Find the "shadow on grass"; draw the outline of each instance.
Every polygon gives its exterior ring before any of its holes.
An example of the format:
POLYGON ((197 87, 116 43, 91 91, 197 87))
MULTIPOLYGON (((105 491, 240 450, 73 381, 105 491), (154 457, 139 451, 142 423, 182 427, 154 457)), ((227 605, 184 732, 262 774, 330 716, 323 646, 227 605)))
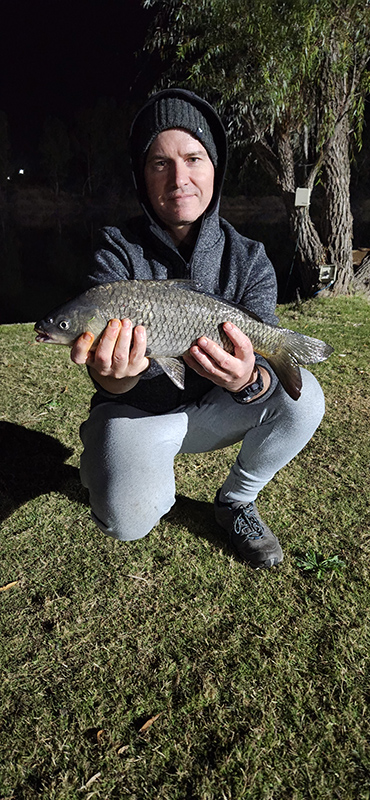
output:
MULTIPOLYGON (((89 505, 87 491, 81 486, 78 469, 64 463, 72 454, 72 450, 66 447, 57 439, 49 435, 10 422, 0 421, 0 522, 6 519, 18 508, 33 498, 52 492, 60 492, 72 501, 84 502, 89 505)), ((222 548, 226 554, 231 552, 227 536, 216 525, 212 503, 191 498, 178 493, 175 506, 164 519, 187 528, 193 535, 207 540, 218 548, 222 548)))
POLYGON ((31 499, 54 491, 61 492, 73 501, 88 502, 87 494, 80 483, 78 469, 63 462, 74 452, 66 447, 59 441, 51 436, 11 423, 3 421, 0 424, 0 521, 5 520, 16 509, 31 499))
POLYGON ((214 513, 213 503, 194 499, 177 493, 175 506, 164 519, 185 527, 195 536, 205 539, 228 554, 233 552, 228 540, 228 536, 216 523, 214 513))

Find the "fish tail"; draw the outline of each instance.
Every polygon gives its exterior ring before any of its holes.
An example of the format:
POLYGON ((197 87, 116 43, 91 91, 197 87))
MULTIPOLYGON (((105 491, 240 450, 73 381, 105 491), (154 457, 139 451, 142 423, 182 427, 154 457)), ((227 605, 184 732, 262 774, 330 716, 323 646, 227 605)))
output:
POLYGON ((269 353, 264 355, 266 359, 276 374, 283 387, 292 399, 298 400, 301 394, 302 380, 299 366, 309 364, 317 363, 328 358, 333 351, 332 347, 321 340, 317 339, 285 329, 279 329, 282 335, 279 348, 273 354, 269 353))

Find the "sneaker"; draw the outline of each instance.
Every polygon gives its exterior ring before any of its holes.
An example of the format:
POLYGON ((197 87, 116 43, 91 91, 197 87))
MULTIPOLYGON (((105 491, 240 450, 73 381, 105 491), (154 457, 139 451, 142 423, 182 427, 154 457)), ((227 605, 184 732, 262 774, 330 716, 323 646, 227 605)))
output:
POLYGON ((244 504, 239 502, 224 503, 219 500, 220 490, 218 490, 214 503, 216 522, 229 533, 231 543, 241 559, 247 562, 254 568, 269 568, 283 562, 283 551, 277 538, 262 520, 257 510, 255 503, 244 504))

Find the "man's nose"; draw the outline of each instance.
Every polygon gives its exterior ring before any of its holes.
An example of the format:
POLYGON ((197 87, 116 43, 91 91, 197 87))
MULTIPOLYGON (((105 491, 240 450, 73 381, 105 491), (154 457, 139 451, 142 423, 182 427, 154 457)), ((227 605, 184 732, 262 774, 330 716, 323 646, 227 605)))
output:
POLYGON ((181 160, 172 163, 172 172, 171 176, 173 183, 175 187, 181 187, 187 184, 189 179, 187 166, 185 162, 181 160))

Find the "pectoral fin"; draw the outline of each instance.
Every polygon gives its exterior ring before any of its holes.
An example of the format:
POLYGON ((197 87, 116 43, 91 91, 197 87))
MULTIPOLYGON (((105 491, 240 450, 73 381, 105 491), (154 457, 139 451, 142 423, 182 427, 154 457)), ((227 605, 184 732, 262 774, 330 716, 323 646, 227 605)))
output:
POLYGON ((185 365, 181 357, 172 357, 164 358, 160 357, 155 359, 165 373, 178 388, 184 390, 185 372, 185 365))

